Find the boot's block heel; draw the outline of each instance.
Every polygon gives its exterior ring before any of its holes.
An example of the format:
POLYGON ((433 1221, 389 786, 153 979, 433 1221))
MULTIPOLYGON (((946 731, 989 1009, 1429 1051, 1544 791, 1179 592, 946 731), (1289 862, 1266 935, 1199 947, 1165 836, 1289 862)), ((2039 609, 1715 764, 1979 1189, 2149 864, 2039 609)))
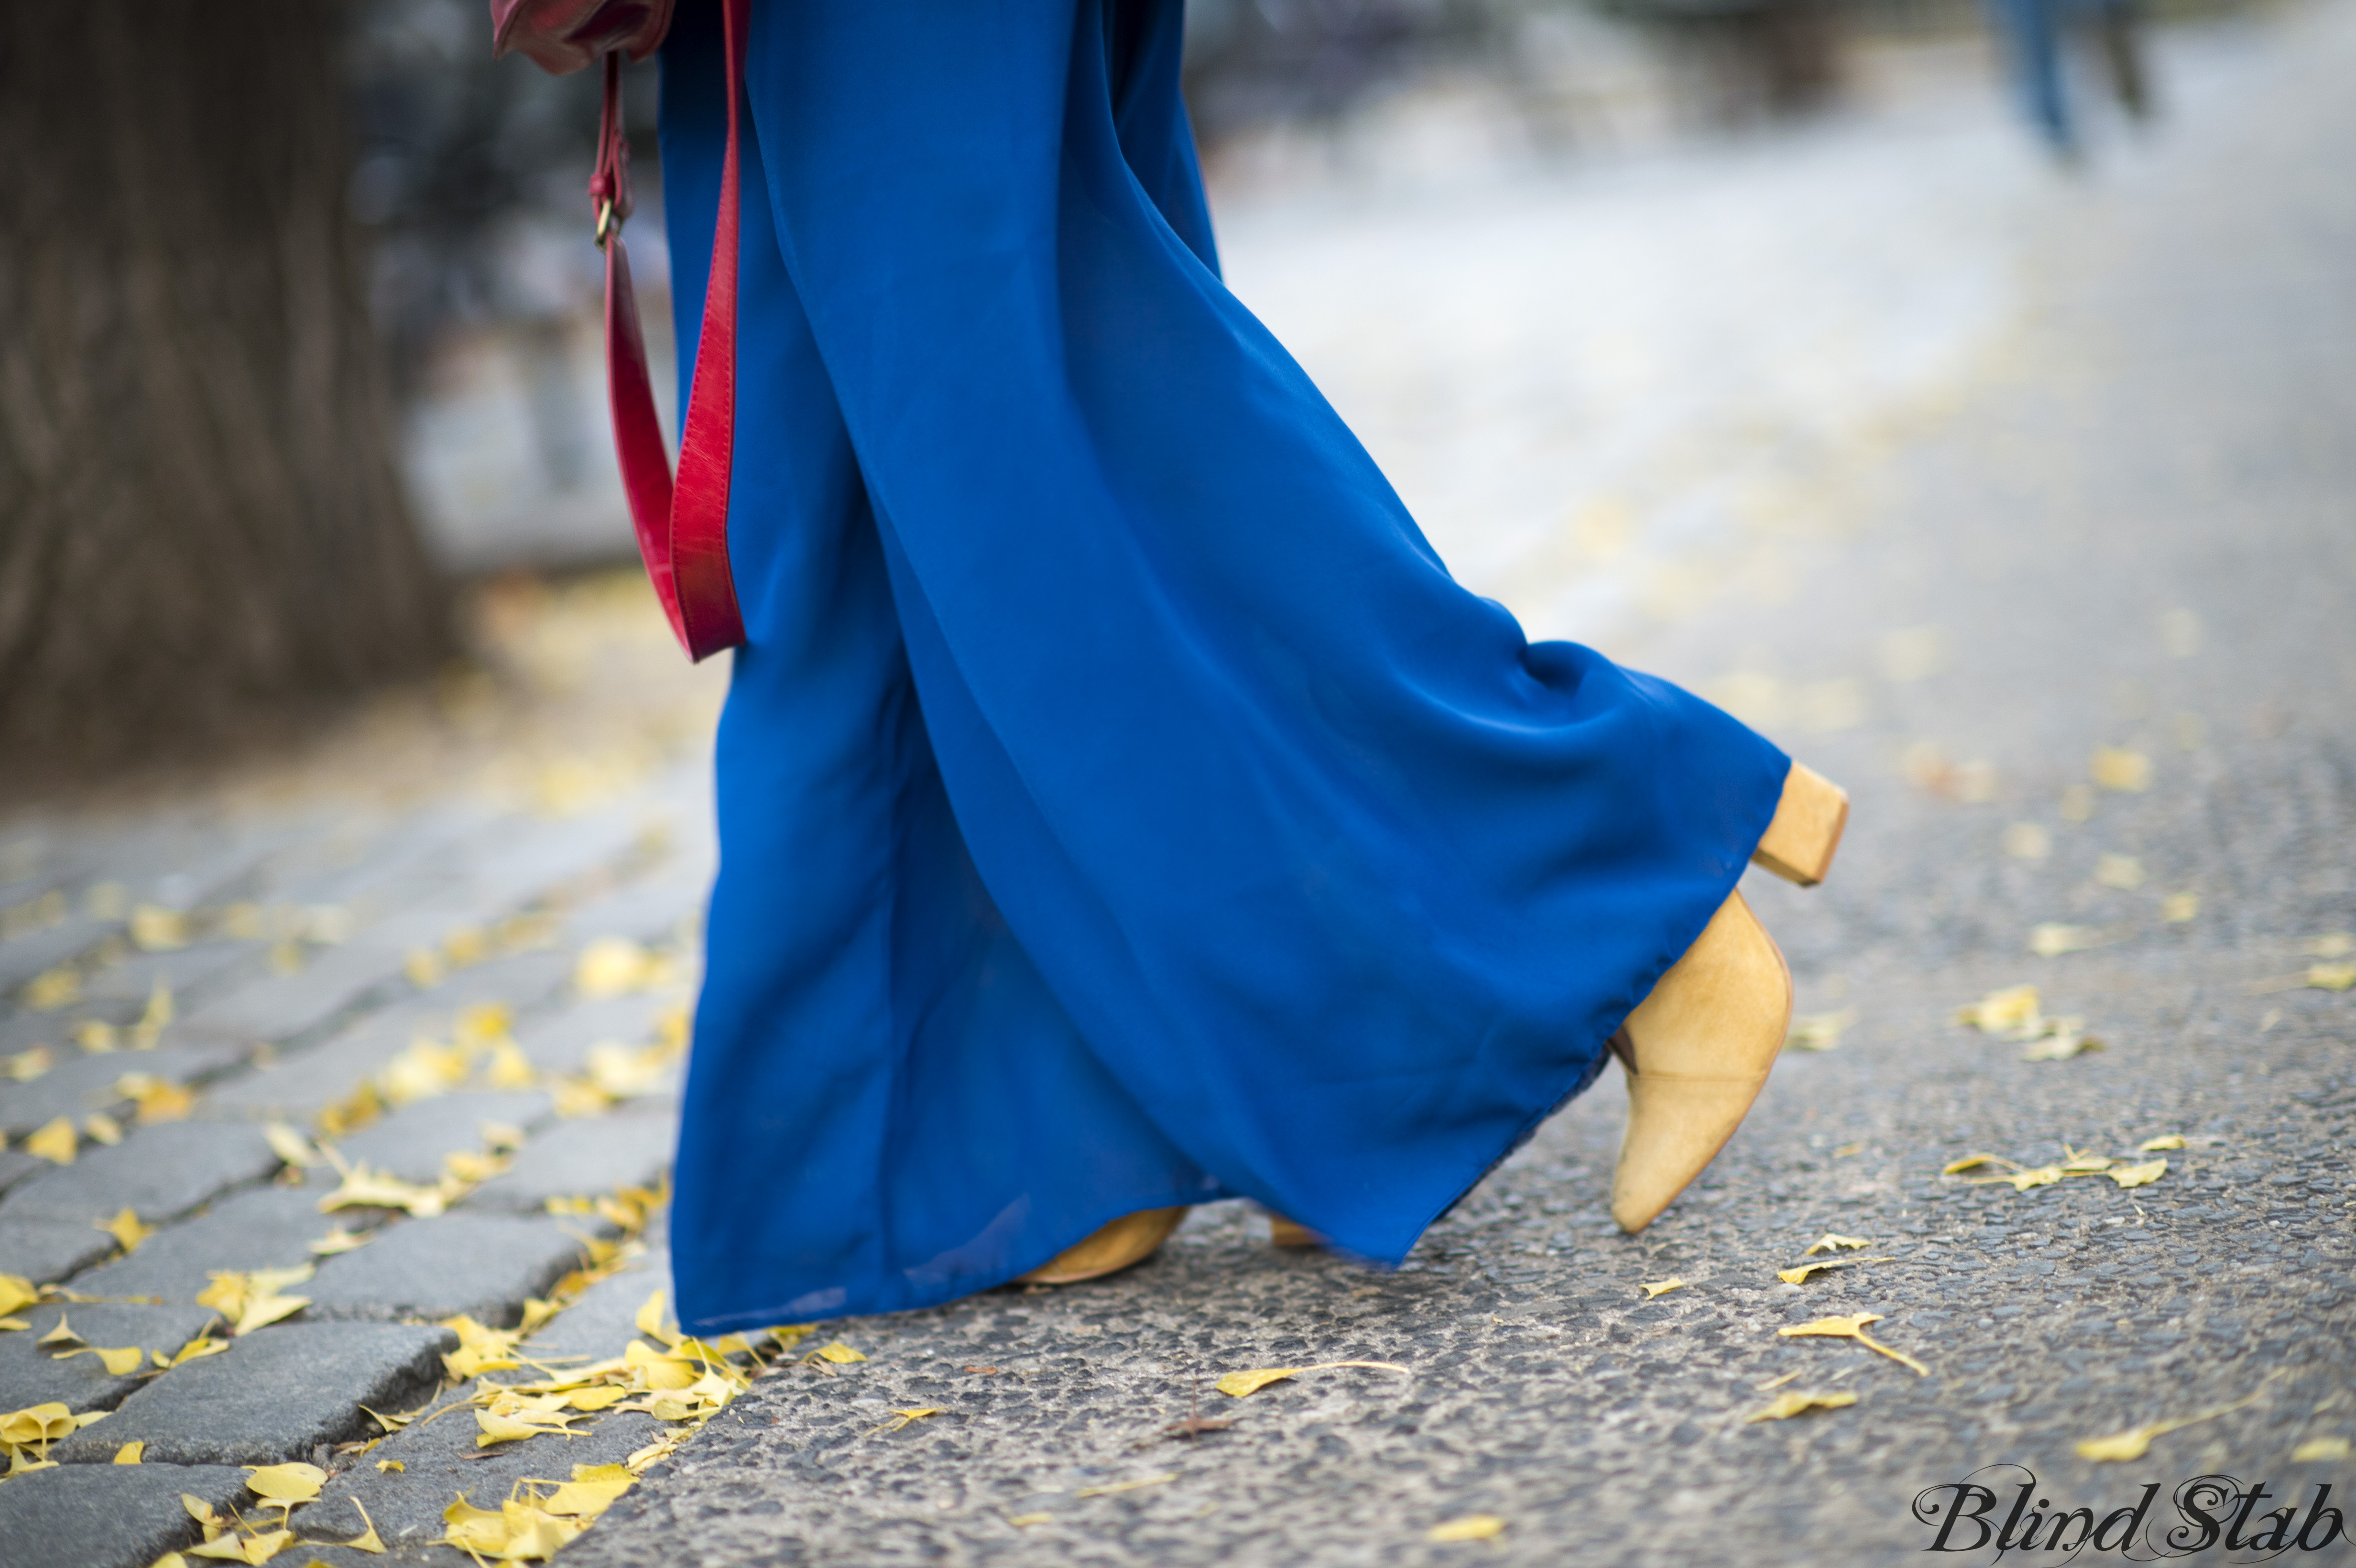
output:
POLYGON ((1754 850, 1753 862, 1804 888, 1815 886, 1826 879, 1841 839, 1849 810, 1847 793, 1796 760, 1791 764, 1774 817, 1754 850))

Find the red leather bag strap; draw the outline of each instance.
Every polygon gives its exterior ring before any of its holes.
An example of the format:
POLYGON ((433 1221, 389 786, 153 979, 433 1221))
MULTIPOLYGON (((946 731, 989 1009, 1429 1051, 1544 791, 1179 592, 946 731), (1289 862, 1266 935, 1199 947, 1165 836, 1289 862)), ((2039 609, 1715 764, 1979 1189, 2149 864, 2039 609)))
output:
POLYGON ((605 251, 605 328, 609 400, 623 482, 643 560, 664 610, 688 655, 696 661, 745 640, 726 544, 735 418, 736 313, 740 219, 738 141, 749 0, 723 0, 728 118, 718 211, 699 343, 675 481, 657 415, 621 227, 632 208, 620 91, 621 50, 605 52, 598 165, 589 189, 597 205, 598 238, 605 251))

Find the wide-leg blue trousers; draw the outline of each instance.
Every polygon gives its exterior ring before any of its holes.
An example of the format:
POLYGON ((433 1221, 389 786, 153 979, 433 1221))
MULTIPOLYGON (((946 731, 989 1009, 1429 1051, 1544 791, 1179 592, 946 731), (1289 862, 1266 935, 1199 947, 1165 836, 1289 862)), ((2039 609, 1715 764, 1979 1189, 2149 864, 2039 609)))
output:
MULTIPOLYGON (((1179 0, 757 0, 747 50, 739 400, 729 547, 746 624, 716 752, 721 859, 686 1095, 671 1239, 681 1321, 702 1331, 924 1306, 1007 1281, 1129 1211, 1240 1195, 1260 1200, 1366 1260, 1387 1262, 1600 1068, 1608 1037, 1726 898, 1774 810, 1787 759, 1719 709, 1576 645, 1528 642, 1509 613, 1454 583, 1373 463, 1295 362, 1221 283, 1178 84, 1179 0)), ((725 127, 717 6, 684 0, 663 57, 662 150, 680 344, 696 342, 725 127)))

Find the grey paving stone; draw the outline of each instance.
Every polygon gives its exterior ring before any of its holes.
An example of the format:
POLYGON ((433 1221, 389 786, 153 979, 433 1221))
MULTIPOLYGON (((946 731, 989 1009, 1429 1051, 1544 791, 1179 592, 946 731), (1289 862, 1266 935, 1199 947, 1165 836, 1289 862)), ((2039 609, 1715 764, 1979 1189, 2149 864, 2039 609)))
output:
POLYGON ((467 1198, 463 1207, 526 1211, 541 1211, 549 1199, 608 1193, 623 1186, 653 1187, 670 1165, 677 1135, 677 1117, 665 1114, 644 1114, 626 1108, 610 1114, 563 1121, 524 1146, 507 1172, 486 1182, 467 1198))
POLYGON ((344 1100, 418 1038, 448 1039, 452 1014, 448 1006, 411 997, 355 1020, 329 1038, 209 1090, 195 1114, 201 1119, 280 1118, 306 1125, 328 1106, 344 1100))
POLYGON ((86 1222, 37 1220, 13 1220, 0 1216, 0 1273, 16 1275, 38 1284, 63 1282, 118 1250, 115 1240, 86 1222))
POLYGON ((112 1216, 126 1206, 148 1224, 178 1218, 231 1188, 270 1177, 282 1165, 258 1127, 188 1121, 134 1128, 120 1145, 86 1151, 74 1164, 31 1177, 0 1200, 0 1224, 18 1219, 88 1223, 112 1216))
POLYGON ((78 1119, 92 1112, 114 1109, 123 1103, 113 1086, 126 1073, 145 1072, 177 1084, 219 1067, 230 1057, 224 1051, 167 1047, 147 1051, 112 1051, 90 1055, 69 1047, 59 1051, 62 1059, 48 1072, 27 1083, 0 1082, 0 1134, 17 1138, 62 1114, 78 1119))
POLYGON ((130 1255, 98 1268, 76 1281, 76 1289, 91 1295, 156 1296, 168 1303, 187 1303, 209 1285, 211 1272, 282 1268, 315 1261, 306 1245, 340 1225, 348 1232, 367 1229, 381 1218, 381 1211, 353 1211, 325 1216, 316 1205, 333 1186, 332 1173, 316 1173, 305 1187, 272 1186, 230 1195, 203 1213, 166 1227, 130 1255))
POLYGON ((21 1312, 28 1329, 0 1334, 0 1410, 14 1410, 49 1401, 64 1401, 72 1410, 112 1409, 148 1378, 153 1360, 145 1360, 135 1372, 111 1374, 96 1355, 83 1353, 59 1360, 53 1348, 37 1343, 64 1318, 88 1346, 111 1349, 136 1347, 145 1351, 174 1352, 217 1320, 209 1308, 93 1303, 48 1303, 21 1312))
POLYGON ((536 1067, 544 1072, 572 1073, 580 1072, 592 1047, 610 1041, 636 1048, 655 1040, 662 1016, 678 1004, 675 998, 639 993, 622 997, 578 1002, 519 1024, 514 1033, 519 1046, 536 1067))
POLYGON ((369 1246, 325 1260, 303 1291, 313 1301, 307 1315, 316 1318, 444 1318, 466 1313, 487 1324, 504 1326, 519 1320, 525 1298, 541 1295, 584 1259, 580 1234, 611 1230, 581 1215, 561 1223, 553 1219, 455 1212, 392 1226, 369 1246))
POLYGON ((51 1456, 62 1463, 106 1463, 124 1441, 144 1441, 147 1460, 166 1464, 264 1465, 308 1458, 314 1447, 375 1435, 378 1426, 359 1407, 398 1411, 413 1405, 440 1380, 442 1354, 456 1346, 455 1335, 440 1328, 407 1324, 298 1322, 272 1326, 234 1340, 228 1351, 189 1361, 129 1397, 108 1419, 57 1445, 51 1456))
POLYGON ((181 1466, 150 1462, 135 1466, 64 1466, 25 1475, 0 1487, 0 1568, 145 1568, 163 1553, 198 1543, 201 1531, 181 1504, 182 1494, 192 1495, 218 1509, 247 1500, 244 1472, 226 1466, 181 1466))
POLYGON ((324 950, 294 975, 263 974, 191 1011, 178 1028, 184 1037, 213 1039, 241 1046, 288 1040, 317 1026, 371 990, 402 979, 403 954, 355 942, 324 950))
POLYGON ((39 1171, 49 1168, 49 1162, 18 1150, 0 1149, 0 1194, 4 1194, 22 1180, 39 1171))
POLYGON ((346 1158, 414 1182, 430 1183, 442 1178, 445 1154, 484 1150, 486 1124, 500 1124, 526 1131, 552 1116, 552 1099, 541 1091, 462 1091, 414 1103, 342 1139, 337 1149, 346 1158))

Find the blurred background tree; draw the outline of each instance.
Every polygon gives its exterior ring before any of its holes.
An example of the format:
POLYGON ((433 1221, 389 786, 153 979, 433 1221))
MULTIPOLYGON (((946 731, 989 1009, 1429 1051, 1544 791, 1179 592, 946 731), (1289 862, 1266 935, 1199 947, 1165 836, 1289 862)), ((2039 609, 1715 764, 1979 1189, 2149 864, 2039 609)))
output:
POLYGON ((412 528, 395 471, 392 404, 346 204, 350 177, 338 7, 308 0, 84 0, 11 8, 0 63, 0 137, 11 166, 0 187, 0 756, 14 777, 204 748, 382 682, 432 670, 451 653, 450 595, 412 528))

